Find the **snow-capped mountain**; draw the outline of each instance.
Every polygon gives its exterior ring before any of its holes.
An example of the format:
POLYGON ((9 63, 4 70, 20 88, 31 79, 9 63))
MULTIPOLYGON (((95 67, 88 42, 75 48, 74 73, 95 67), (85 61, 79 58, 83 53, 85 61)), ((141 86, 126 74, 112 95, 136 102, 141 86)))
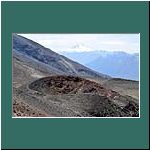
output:
POLYGON ((65 50, 67 52, 71 52, 69 51, 74 52, 88 52, 93 51, 93 48, 90 47, 85 45, 86 44, 81 43, 77 43, 79 44, 76 44, 70 47, 65 50))

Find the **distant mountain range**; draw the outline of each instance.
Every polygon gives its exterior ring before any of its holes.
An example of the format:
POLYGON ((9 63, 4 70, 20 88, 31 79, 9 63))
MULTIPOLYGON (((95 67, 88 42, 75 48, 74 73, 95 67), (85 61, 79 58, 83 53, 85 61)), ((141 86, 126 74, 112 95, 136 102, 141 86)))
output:
POLYGON ((113 52, 107 51, 99 51, 81 52, 73 52, 69 51, 71 52, 62 52, 61 54, 88 67, 98 72, 109 75, 109 76, 117 78, 121 78, 133 80, 139 80, 139 54, 137 53, 131 54, 123 52, 118 51, 113 52))

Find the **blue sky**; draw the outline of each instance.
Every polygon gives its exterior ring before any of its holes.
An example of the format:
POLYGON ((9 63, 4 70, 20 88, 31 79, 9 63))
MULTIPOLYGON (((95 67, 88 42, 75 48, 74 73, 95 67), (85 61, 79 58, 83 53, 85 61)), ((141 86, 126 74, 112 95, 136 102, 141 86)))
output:
POLYGON ((121 51, 129 53, 139 53, 140 47, 140 34, 18 34, 37 42, 42 45, 58 53, 64 51, 71 52, 76 51, 74 52, 93 51, 97 50, 116 51, 121 51))

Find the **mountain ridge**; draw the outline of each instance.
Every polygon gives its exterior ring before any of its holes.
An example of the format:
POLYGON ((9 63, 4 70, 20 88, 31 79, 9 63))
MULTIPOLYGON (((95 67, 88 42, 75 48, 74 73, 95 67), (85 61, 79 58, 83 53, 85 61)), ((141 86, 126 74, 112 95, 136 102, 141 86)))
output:
POLYGON ((114 78, 120 78, 134 80, 138 81, 139 79, 139 54, 137 53, 131 54, 123 52, 118 51, 118 52, 100 51, 94 51, 90 52, 61 52, 61 54, 63 54, 67 57, 76 61, 98 72, 100 72, 104 74, 106 74, 114 78))
POLYGON ((46 48, 35 42, 31 41, 28 39, 16 34, 14 34, 13 37, 13 50, 15 50, 28 56, 50 66, 54 68, 56 68, 60 71, 64 72, 64 74, 67 70, 67 73, 81 75, 81 76, 84 75, 84 76, 86 75, 90 77, 95 76, 104 78, 109 76, 102 74, 90 69, 89 68, 82 65, 65 57, 66 56, 59 55, 58 53, 54 52, 50 49, 46 48), (22 41, 23 39, 23 43, 22 41))

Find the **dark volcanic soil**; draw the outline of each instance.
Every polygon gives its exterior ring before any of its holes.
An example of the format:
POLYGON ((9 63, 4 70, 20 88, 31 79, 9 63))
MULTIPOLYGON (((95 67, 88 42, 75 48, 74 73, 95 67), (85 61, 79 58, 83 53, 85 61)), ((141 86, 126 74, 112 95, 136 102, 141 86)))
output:
POLYGON ((13 33, 13 101, 13 116, 44 117, 42 116, 55 117, 130 117, 134 116, 138 117, 139 108, 137 98, 138 100, 138 84, 128 81, 117 79, 117 81, 108 76, 94 71, 80 64, 54 52, 50 49, 46 48, 41 45, 19 35, 13 33))
POLYGON ((52 77, 48 77, 42 78, 31 83, 29 86, 30 89, 38 91, 43 93, 44 94, 79 94, 83 93, 100 94, 98 95, 114 98, 115 96, 119 96, 119 93, 116 92, 112 90, 108 90, 101 85, 95 82, 90 81, 79 77, 69 76, 50 76, 52 77))
POLYGON ((25 87, 24 85, 19 91, 20 96, 25 102, 32 106, 36 106, 40 110, 41 110, 47 114, 47 116, 66 117, 131 117, 139 117, 138 109, 139 110, 138 104, 134 102, 133 98, 128 96, 126 97, 121 95, 113 90, 109 90, 105 88, 101 85, 95 82, 84 79, 79 77, 67 76, 50 76, 52 77, 47 77, 36 80, 25 87))
POLYGON ((30 116, 35 117, 47 117, 47 113, 46 115, 45 113, 40 111, 37 109, 33 108, 27 104, 21 101, 19 101, 13 100, 13 116, 16 117, 26 117, 30 116))

